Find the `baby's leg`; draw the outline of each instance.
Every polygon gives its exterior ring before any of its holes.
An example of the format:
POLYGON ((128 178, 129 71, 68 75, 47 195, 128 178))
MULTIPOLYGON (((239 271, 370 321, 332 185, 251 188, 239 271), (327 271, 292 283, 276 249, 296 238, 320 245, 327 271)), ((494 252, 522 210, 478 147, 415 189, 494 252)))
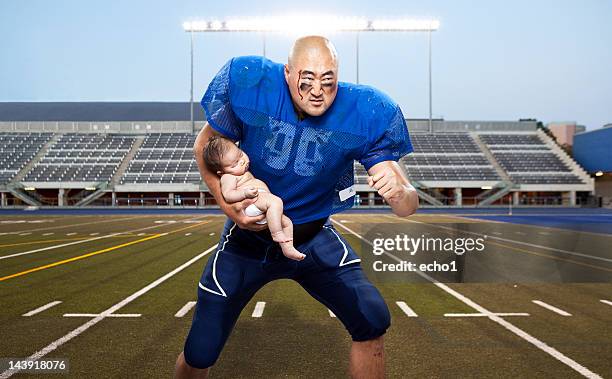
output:
POLYGON ((274 241, 279 243, 284 255, 290 259, 301 260, 305 258, 305 255, 296 250, 293 245, 293 226, 291 220, 287 217, 283 215, 283 206, 282 199, 270 193, 259 193, 259 197, 255 204, 259 209, 266 212, 266 218, 270 232, 274 241))

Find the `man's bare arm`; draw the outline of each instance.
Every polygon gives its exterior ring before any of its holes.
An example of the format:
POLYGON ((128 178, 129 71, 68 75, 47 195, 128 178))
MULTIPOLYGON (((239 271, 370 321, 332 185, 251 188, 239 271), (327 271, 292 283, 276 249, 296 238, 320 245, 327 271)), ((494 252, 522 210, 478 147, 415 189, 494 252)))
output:
POLYGON ((193 149, 195 157, 201 176, 208 187, 210 192, 218 203, 222 211, 241 228, 256 231, 265 229, 268 226, 255 223, 264 219, 265 215, 256 216, 254 217, 246 216, 242 210, 255 201, 249 199, 236 203, 230 204, 225 201, 221 192, 220 179, 216 173, 209 171, 205 164, 203 157, 203 151, 209 139, 214 135, 219 135, 207 122, 196 138, 193 149))
POLYGON ((419 205, 419 201, 417 192, 409 182, 404 171, 396 161, 384 161, 376 164, 368 170, 368 184, 378 190, 379 193, 391 207, 394 214, 401 217, 405 217, 414 214, 419 205))

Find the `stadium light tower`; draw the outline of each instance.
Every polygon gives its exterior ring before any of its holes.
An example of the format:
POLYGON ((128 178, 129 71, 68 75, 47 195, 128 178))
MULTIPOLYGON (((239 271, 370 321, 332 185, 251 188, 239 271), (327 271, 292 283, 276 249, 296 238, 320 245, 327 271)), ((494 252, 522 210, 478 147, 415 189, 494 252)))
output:
POLYGON ((263 55, 266 55, 266 33, 278 33, 302 35, 311 34, 321 34, 337 32, 356 32, 356 79, 359 84, 359 38, 360 32, 428 32, 428 68, 429 112, 429 131, 433 132, 432 121, 432 72, 431 33, 439 29, 440 21, 433 19, 393 19, 369 20, 364 18, 350 17, 334 17, 318 15, 310 15, 306 17, 301 14, 275 17, 234 19, 224 20, 187 21, 183 23, 184 30, 190 33, 190 112, 192 129, 195 133, 195 127, 193 105, 193 91, 194 85, 193 68, 194 32, 254 32, 263 34, 263 55), (304 23, 305 18, 314 22, 304 23))

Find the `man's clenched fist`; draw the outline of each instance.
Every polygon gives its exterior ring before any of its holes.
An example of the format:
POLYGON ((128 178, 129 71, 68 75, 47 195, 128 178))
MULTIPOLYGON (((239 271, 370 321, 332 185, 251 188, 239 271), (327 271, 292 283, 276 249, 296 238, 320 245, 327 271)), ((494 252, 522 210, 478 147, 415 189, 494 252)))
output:
POLYGON ((368 184, 377 190, 379 195, 381 195, 388 203, 401 200, 405 195, 406 189, 401 178, 390 167, 379 172, 372 176, 368 176, 368 184))

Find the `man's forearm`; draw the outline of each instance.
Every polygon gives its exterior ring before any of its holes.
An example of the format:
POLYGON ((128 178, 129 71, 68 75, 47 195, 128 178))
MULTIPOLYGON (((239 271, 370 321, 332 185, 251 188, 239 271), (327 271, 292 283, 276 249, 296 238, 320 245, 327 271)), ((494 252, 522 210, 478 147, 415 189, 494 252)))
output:
POLYGON ((203 151, 208 141, 214 134, 212 128, 206 123, 205 125, 199 133, 194 144, 194 153, 197 165, 201 176, 209 189, 209 191, 213 196, 219 205, 223 208, 226 204, 221 192, 220 179, 217 174, 209 171, 205 164, 203 157, 203 151))

